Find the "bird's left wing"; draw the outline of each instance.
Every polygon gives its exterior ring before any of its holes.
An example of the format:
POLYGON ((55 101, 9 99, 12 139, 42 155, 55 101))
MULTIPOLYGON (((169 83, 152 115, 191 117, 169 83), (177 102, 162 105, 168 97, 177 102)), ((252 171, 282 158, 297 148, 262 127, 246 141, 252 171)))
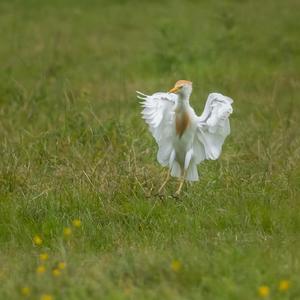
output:
POLYGON ((211 93, 208 97, 206 103, 205 108, 201 116, 197 118, 197 132, 196 137, 194 142, 198 147, 202 155, 200 160, 206 159, 210 159, 214 160, 218 158, 221 154, 222 146, 224 142, 226 137, 230 134, 230 128, 229 117, 233 110, 231 105, 234 101, 232 99, 219 93, 211 93))
POLYGON ((152 95, 146 95, 140 92, 137 92, 137 97, 143 101, 141 103, 143 108, 142 113, 142 117, 148 125, 150 130, 158 145, 159 149, 157 157, 159 162, 164 166, 168 164, 169 157, 172 150, 172 138, 174 129, 172 125, 174 121, 174 111, 177 105, 178 97, 176 94, 159 92, 152 95))

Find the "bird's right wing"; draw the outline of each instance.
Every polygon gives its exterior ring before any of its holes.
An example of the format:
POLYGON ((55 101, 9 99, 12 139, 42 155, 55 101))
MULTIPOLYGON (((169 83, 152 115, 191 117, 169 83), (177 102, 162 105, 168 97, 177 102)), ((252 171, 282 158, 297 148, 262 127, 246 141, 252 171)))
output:
POLYGON ((194 153, 200 153, 199 160, 200 161, 204 159, 210 159, 215 160, 220 156, 223 144, 226 138, 230 133, 230 129, 229 116, 233 111, 232 106, 233 100, 230 98, 219 93, 211 93, 208 97, 206 103, 205 108, 201 116, 197 120, 197 133, 196 137, 195 142, 197 142, 198 150, 194 153))
POLYGON ((172 144, 172 138, 174 131, 174 127, 173 125, 175 112, 174 111, 177 105, 178 97, 176 94, 159 92, 152 95, 146 95, 140 92, 137 92, 137 97, 143 101, 141 103, 143 108, 142 113, 142 117, 148 125, 150 130, 158 145, 159 149, 157 156, 158 161, 164 166, 168 164, 173 145, 172 144))

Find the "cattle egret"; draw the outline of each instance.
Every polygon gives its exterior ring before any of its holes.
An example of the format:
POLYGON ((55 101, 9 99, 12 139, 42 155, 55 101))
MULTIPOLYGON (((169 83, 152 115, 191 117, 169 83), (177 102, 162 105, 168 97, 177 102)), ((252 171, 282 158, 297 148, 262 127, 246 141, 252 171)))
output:
POLYGON ((229 117, 233 110, 231 105, 233 101, 232 99, 219 93, 212 93, 208 95, 204 110, 201 116, 197 116, 189 103, 189 99, 192 92, 192 82, 185 80, 179 80, 169 92, 159 92, 149 96, 137 91, 137 97, 142 100, 142 117, 148 125, 151 132, 158 146, 157 160, 163 166, 168 166, 169 168, 166 179, 161 186, 158 192, 160 193, 165 186, 171 176, 180 178, 179 184, 175 194, 177 196, 180 194, 184 181, 199 181, 197 165, 206 159, 215 160, 219 158, 225 138, 230 134, 230 128, 229 117))

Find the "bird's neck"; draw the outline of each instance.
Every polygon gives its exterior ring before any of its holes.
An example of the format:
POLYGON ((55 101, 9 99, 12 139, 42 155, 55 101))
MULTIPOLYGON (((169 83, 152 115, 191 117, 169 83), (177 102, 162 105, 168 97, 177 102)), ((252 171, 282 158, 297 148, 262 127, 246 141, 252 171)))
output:
POLYGON ((179 97, 177 107, 175 111, 175 118, 176 132, 179 137, 180 139, 184 133, 189 126, 190 126, 190 122, 191 120, 189 114, 188 107, 189 109, 189 97, 187 97, 183 99, 179 97))
POLYGON ((183 111, 187 110, 187 109, 189 106, 189 97, 187 97, 179 96, 178 100, 177 109, 181 111, 183 111))

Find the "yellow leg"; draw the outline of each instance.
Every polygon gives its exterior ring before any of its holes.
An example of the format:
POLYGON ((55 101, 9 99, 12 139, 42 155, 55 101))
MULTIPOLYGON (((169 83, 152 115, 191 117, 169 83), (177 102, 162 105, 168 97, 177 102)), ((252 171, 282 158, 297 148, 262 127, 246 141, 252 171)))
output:
POLYGON ((175 196, 178 196, 181 192, 185 179, 186 175, 186 171, 184 171, 182 177, 181 177, 179 185, 177 191, 175 192, 175 196))
POLYGON ((165 180, 161 186, 158 191, 158 194, 160 194, 165 185, 166 185, 170 178, 170 174, 171 170, 169 169, 165 180))

